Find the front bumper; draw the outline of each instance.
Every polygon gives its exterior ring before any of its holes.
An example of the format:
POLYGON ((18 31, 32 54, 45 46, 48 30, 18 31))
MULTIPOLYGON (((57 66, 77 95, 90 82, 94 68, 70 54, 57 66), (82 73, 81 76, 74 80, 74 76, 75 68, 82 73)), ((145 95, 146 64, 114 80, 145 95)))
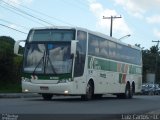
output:
POLYGON ((22 92, 37 93, 45 93, 60 94, 74 94, 73 91, 73 83, 71 82, 65 83, 49 84, 39 84, 30 82, 22 81, 22 92))

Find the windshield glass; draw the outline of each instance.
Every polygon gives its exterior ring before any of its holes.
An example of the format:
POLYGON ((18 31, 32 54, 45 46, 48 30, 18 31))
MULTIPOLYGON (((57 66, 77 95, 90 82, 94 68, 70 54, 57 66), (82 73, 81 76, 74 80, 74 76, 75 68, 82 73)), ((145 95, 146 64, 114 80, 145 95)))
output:
POLYGON ((38 29, 36 30, 31 30, 28 36, 27 41, 25 48, 24 61, 23 68, 24 72, 35 74, 39 73, 40 74, 60 74, 71 73, 72 63, 72 61, 70 53, 71 40, 74 40, 75 38, 75 30, 71 29, 38 29))
POLYGON ((25 52, 24 67, 24 71, 29 73, 33 73, 50 74, 60 74, 71 73, 72 61, 70 53, 70 42, 68 43, 63 42, 65 43, 53 43, 37 44, 33 43, 27 44, 27 48, 25 52))

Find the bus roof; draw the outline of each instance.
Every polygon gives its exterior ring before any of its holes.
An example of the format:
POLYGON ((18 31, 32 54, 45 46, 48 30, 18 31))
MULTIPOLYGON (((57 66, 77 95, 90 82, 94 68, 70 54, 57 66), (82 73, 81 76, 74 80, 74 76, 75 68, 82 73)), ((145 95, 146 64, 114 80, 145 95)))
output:
POLYGON ((79 27, 65 26, 52 26, 50 27, 38 27, 30 29, 32 30, 38 30, 42 29, 40 30, 47 29, 72 29, 85 31, 92 34, 96 35, 109 40, 123 45, 133 48, 139 50, 140 50, 142 49, 138 47, 133 45, 127 44, 117 39, 118 38, 111 37, 102 33, 94 31, 84 28, 79 27))

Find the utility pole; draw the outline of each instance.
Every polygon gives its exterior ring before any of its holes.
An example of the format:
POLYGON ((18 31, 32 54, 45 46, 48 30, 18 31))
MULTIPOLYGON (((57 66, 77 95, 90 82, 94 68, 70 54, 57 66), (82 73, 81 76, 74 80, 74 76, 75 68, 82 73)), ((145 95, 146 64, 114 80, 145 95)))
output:
POLYGON ((110 31, 110 35, 112 38, 112 31, 113 23, 113 19, 119 18, 123 18, 120 16, 119 17, 115 16, 107 17, 103 16, 103 19, 111 19, 110 31))
MULTIPOLYGON (((158 50, 156 56, 155 69, 155 83, 158 79, 158 50)), ((159 39, 158 41, 151 41, 153 42, 157 42, 157 50, 159 47, 159 41, 160 43, 159 39)))

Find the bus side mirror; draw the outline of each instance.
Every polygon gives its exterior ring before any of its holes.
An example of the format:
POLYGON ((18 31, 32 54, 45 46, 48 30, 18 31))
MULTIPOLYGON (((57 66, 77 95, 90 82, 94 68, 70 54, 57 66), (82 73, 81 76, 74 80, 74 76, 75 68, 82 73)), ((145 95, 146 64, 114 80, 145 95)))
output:
POLYGON ((21 42, 25 42, 27 40, 18 40, 20 41, 16 41, 14 45, 14 54, 19 55, 17 56, 21 56, 23 55, 19 54, 19 45, 21 42))
POLYGON ((71 56, 76 57, 76 53, 77 43, 79 41, 75 40, 72 40, 71 43, 71 56))

